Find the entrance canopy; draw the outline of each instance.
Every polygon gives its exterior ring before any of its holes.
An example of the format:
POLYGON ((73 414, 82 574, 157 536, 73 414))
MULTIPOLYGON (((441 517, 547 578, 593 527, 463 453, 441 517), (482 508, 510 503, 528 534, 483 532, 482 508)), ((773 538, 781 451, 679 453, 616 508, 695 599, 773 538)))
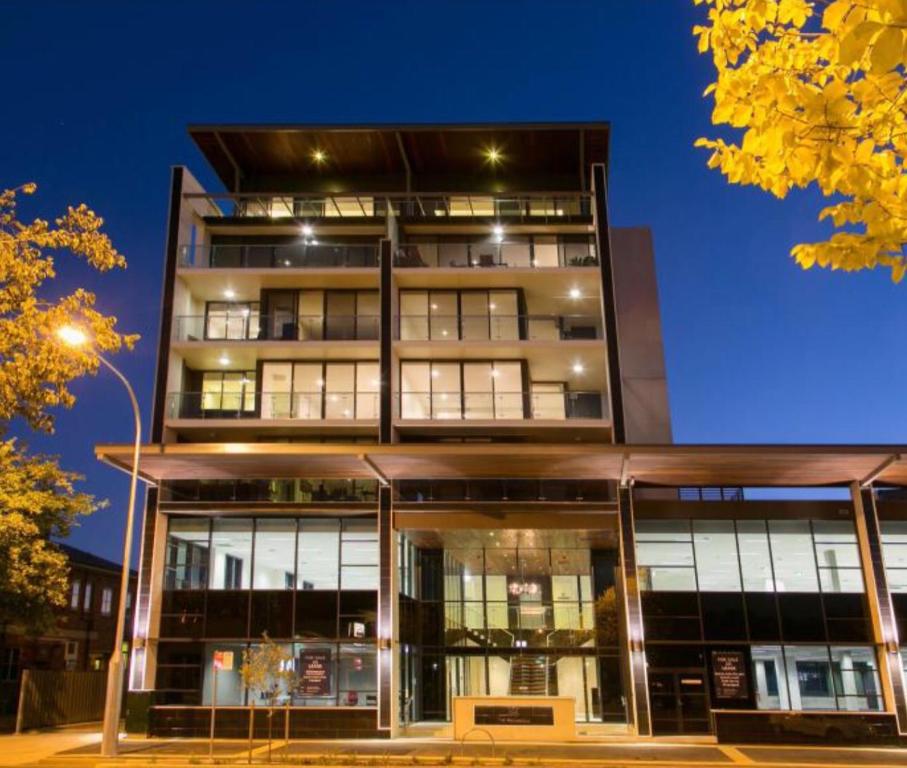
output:
MULTIPOLYGON (((735 486, 752 487, 837 486, 855 482, 899 486, 907 485, 907 445, 622 445, 478 444, 474 443, 426 444, 208 443, 146 444, 141 451, 140 474, 150 484, 165 480, 267 478, 377 478, 381 483, 411 479, 504 478, 632 480, 639 484, 666 486, 735 486)), ((131 466, 132 445, 96 445, 98 459, 127 472, 131 466)))

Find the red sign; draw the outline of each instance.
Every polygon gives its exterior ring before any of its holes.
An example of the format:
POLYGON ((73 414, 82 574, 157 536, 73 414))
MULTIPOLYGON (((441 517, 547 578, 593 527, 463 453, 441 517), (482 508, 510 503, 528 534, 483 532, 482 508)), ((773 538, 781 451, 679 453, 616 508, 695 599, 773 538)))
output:
POLYGON ((213 666, 215 670, 225 671, 229 671, 233 669, 233 661, 234 653, 231 651, 215 651, 213 657, 213 666))

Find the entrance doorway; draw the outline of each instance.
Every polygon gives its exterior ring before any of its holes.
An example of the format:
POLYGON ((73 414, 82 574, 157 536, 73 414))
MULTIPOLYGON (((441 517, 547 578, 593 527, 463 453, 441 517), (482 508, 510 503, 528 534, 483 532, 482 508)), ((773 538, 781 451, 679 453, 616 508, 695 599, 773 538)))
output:
POLYGON ((701 734, 711 732, 708 687, 703 669, 695 670, 651 670, 648 675, 652 718, 653 735, 684 734, 701 734))

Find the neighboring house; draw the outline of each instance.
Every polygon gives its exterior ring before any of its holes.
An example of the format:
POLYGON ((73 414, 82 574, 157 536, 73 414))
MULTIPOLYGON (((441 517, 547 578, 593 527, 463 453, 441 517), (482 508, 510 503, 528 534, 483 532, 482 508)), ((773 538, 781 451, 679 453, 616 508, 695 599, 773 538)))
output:
MULTIPOLYGON (((0 720, 15 714, 21 672, 26 669, 87 671, 105 669, 114 638, 121 572, 121 565, 68 545, 60 544, 61 549, 69 556, 70 568, 67 605, 57 610, 54 626, 41 634, 31 635, 19 626, 5 626, 0 634, 0 720)), ((132 637, 132 608, 137 574, 132 571, 127 602, 126 642, 132 637)))

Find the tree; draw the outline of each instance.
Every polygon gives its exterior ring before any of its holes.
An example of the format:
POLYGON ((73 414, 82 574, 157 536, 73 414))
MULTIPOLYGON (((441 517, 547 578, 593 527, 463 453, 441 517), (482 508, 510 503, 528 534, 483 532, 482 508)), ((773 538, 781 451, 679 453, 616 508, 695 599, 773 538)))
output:
POLYGON ((826 241, 794 245, 791 254, 804 270, 815 266, 848 271, 885 267, 895 282, 901 282, 907 270, 907 74, 907 0, 694 0, 708 6, 708 23, 693 27, 700 53, 711 53, 718 77, 704 92, 714 97, 713 124, 729 126, 742 136, 737 144, 720 138, 700 138, 695 145, 710 149, 709 168, 719 168, 729 182, 757 186, 783 199, 791 189, 815 186, 832 201, 819 211, 819 220, 831 219, 834 231, 826 241))
POLYGON ((125 267, 125 261, 101 229, 104 221, 85 206, 71 207, 51 225, 42 219, 22 224, 17 215, 17 196, 34 194, 37 185, 29 184, 0 192, 0 622, 39 628, 50 620, 53 606, 65 605, 68 570, 66 556, 50 542, 53 538, 66 536, 76 519, 102 506, 90 495, 75 490, 79 475, 62 470, 54 456, 29 455, 22 443, 9 436, 12 425, 18 420, 32 430, 52 434, 54 427, 53 408, 73 406, 74 398, 67 385, 80 376, 97 373, 96 349, 111 352, 132 347, 137 337, 118 334, 115 319, 94 310, 96 295, 83 289, 50 299, 47 283, 55 277, 54 258, 60 254, 82 259, 99 272, 125 267), (64 347, 55 336, 57 328, 75 323, 94 339, 83 350, 64 347))
MULTIPOLYGON (((249 694, 250 703, 249 738, 249 757, 250 763, 254 734, 255 703, 258 697, 264 698, 268 706, 268 756, 270 761, 272 738, 272 728, 274 708, 283 692, 287 697, 287 706, 289 702, 289 690, 296 678, 292 654, 286 647, 274 643, 265 631, 262 635, 263 643, 244 650, 240 670, 241 679, 249 694)), ((287 730, 289 725, 289 709, 285 713, 285 725, 287 730)))

